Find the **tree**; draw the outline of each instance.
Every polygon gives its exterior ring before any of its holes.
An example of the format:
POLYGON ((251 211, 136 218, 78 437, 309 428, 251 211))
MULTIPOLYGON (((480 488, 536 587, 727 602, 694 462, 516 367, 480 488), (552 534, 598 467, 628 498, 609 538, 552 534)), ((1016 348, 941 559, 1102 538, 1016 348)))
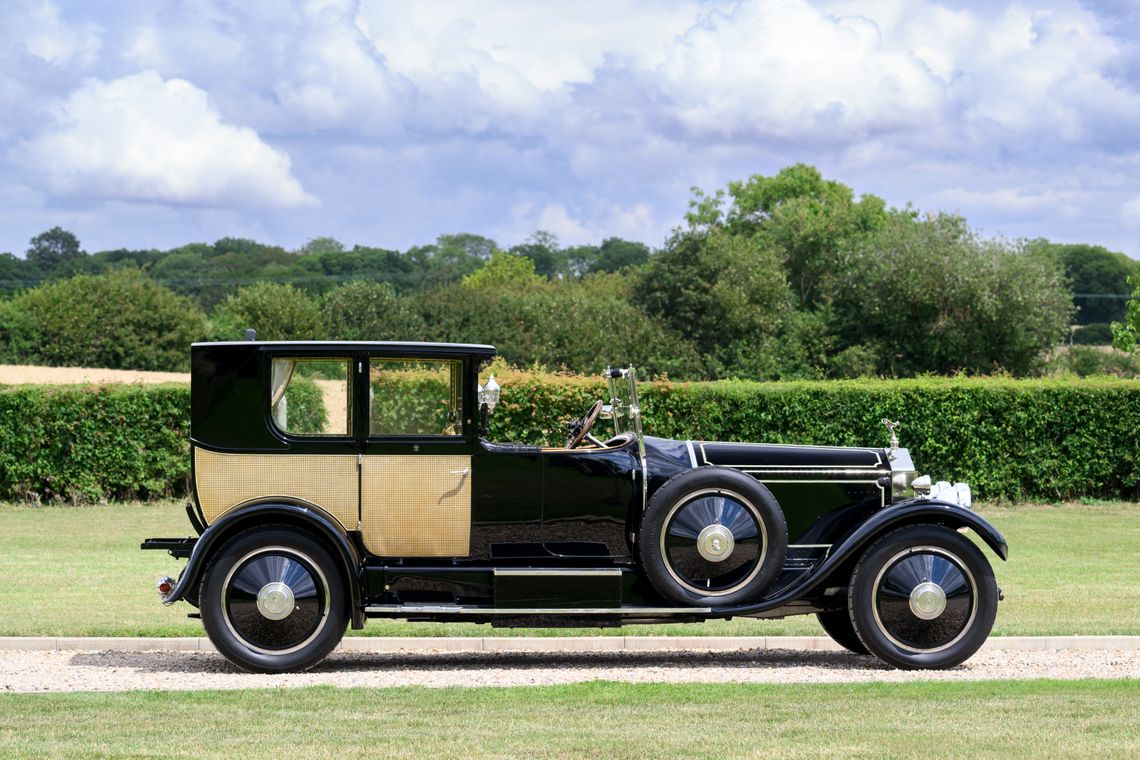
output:
POLYGON ((724 225, 733 232, 757 235, 782 253, 792 291, 801 306, 810 308, 830 298, 829 275, 843 264, 837 258, 851 241, 867 235, 883 225, 887 218, 885 201, 868 193, 856 200, 854 191, 844 184, 823 178, 816 168, 802 164, 797 164, 783 169, 773 177, 754 175, 746 181, 729 183, 728 190, 732 203, 725 213, 724 225))
POLYGON ((464 286, 475 288, 508 287, 525 287, 543 282, 543 278, 536 274, 534 261, 528 258, 500 251, 495 251, 488 262, 479 269, 463 278, 462 282, 464 286))
POLYGON ((1059 344, 1066 335, 1073 308, 1061 268, 1056 259, 1005 241, 980 239, 958 215, 936 215, 920 220, 907 211, 897 211, 883 228, 844 251, 846 266, 836 273, 834 323, 842 346, 861 346, 875 355, 878 372, 892 376, 963 371, 981 374, 1004 370, 1017 375, 1032 374, 1041 367, 1043 353, 1059 344))
POLYGON ((528 258, 534 262, 534 270, 538 274, 549 279, 553 279, 564 276, 569 273, 566 253, 561 248, 555 235, 546 231, 538 230, 525 241, 512 247, 509 252, 514 255, 528 258))
POLYGON ((1122 351, 1132 352, 1140 350, 1140 271, 1130 278, 1129 282, 1135 287, 1132 297, 1127 303, 1127 308, 1124 322, 1112 322, 1113 346, 1122 351))
POLYGON ((19 333, 8 337, 10 345, 19 348, 25 362, 67 366, 82 366, 150 370, 187 369, 190 343, 204 338, 206 331, 205 317, 190 299, 177 295, 134 269, 118 269, 103 275, 79 275, 28 291, 12 300, 12 305, 24 318, 14 327, 19 333))
POLYGON ((324 236, 309 239, 298 251, 298 255, 312 255, 335 254, 343 252, 345 249, 344 245, 334 237, 324 236))
POLYGON ((697 346, 705 359, 705 372, 712 376, 764 378, 772 376, 776 370, 770 342, 777 334, 789 309, 787 284, 779 253, 753 236, 735 234, 722 228, 709 231, 678 231, 670 239, 663 250, 654 256, 636 281, 632 297, 645 312, 697 346))
POLYGON ((325 337, 325 321, 318 305, 302 291, 290 284, 267 282, 261 282, 240 289, 218 306, 213 315, 211 333, 214 339, 234 340, 243 338, 247 328, 254 328, 260 340, 319 340, 325 337))
POLYGON ((389 283, 354 281, 333 289, 325 295, 323 305, 328 335, 331 340, 423 340, 425 326, 422 319, 409 302, 398 294, 389 283))
POLYGON ((632 363, 649 376, 663 373, 683 380, 699 377, 699 358, 690 342, 648 317, 629 302, 629 285, 618 275, 591 275, 581 280, 549 281, 533 276, 535 281, 508 283, 491 287, 473 287, 462 283, 421 292, 416 297, 430 340, 493 343, 507 362, 594 374, 610 364, 632 363))
POLYGON ((87 255, 81 249, 79 241, 73 233, 56 226, 32 238, 25 258, 46 274, 54 274, 66 265, 87 255))
POLYGON ((1101 246, 1085 244, 1059 244, 1040 239, 1028 244, 1026 248, 1057 258, 1063 266, 1074 295, 1074 302, 1079 308, 1074 321, 1082 325, 1105 323, 1125 318, 1126 299, 1118 297, 1129 292, 1128 283, 1129 276, 1137 270, 1137 262, 1118 252, 1112 252, 1101 246))
POLYGON ((590 267, 588 272, 616 272, 643 265, 648 261, 650 253, 648 246, 639 242, 624 240, 620 238, 612 237, 604 240, 598 251, 597 257, 590 267))

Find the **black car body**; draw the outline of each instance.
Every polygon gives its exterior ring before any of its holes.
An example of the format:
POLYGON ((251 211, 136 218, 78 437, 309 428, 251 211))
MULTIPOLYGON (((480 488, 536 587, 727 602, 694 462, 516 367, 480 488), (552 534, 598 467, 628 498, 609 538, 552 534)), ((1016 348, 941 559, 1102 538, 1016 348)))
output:
POLYGON ((899 667, 949 667, 969 658, 989 635, 1000 596, 988 560, 962 532, 969 528, 1003 560, 1008 548, 1000 533, 970 509, 969 487, 919 479, 905 449, 802 446, 667 440, 642 434, 633 369, 607 370, 611 398, 572 424, 569 445, 551 448, 485 441, 480 434, 498 393, 478 382, 479 370, 495 353, 485 345, 372 342, 246 342, 195 344, 192 348, 191 431, 193 498, 187 509, 196 539, 147 539, 142 546, 190 559, 179 578, 159 581, 163 602, 197 605, 211 640, 232 661, 253 671, 297 670, 317 664, 339 641, 347 625, 362 627, 367 618, 483 622, 498 626, 615 626, 633 623, 817 614, 827 633, 853 652, 870 652, 899 667), (603 441, 594 431, 612 423, 603 441))

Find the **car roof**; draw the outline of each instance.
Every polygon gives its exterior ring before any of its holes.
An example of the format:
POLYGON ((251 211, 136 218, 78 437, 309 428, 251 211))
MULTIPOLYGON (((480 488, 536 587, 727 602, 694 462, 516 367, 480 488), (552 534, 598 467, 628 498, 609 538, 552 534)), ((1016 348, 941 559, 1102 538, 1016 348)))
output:
POLYGON ((294 349, 302 349, 309 350, 326 348, 333 351, 382 351, 386 353, 404 351, 420 354, 429 354, 435 351, 452 354, 463 353, 489 357, 495 355, 496 351, 494 346, 483 344, 389 341, 272 341, 244 340, 238 341, 200 342, 192 344, 192 347, 223 346, 262 347, 287 350, 294 349))

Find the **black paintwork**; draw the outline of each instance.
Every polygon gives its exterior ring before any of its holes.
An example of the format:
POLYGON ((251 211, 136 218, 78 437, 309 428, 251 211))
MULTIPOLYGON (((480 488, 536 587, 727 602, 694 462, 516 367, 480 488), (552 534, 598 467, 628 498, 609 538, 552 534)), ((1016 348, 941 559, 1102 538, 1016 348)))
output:
MULTIPOLYGON (((827 589, 845 585, 851 564, 868 542, 896 526, 924 521, 973 529, 1005 560, 1008 548, 1000 534, 977 514, 953 505, 917 499, 892 502, 888 451, 877 449, 677 441, 645 436, 643 464, 636 441, 609 449, 552 449, 482 441, 476 435, 477 367, 495 352, 490 346, 448 344, 376 343, 245 342, 197 344, 192 348, 191 441, 194 446, 233 452, 404 454, 451 453, 472 456, 471 545, 467 556, 451 558, 381 558, 369 556, 356 532, 312 505, 274 500, 229 513, 202 531, 199 539, 148 539, 143 548, 163 548, 190 559, 167 602, 185 599, 196 604, 198 582, 212 552, 234 533, 269 522, 308 526, 333 547, 349 582, 355 628, 363 625, 365 605, 455 604, 504 612, 481 618, 500 624, 581 624, 581 618, 512 615, 509 608, 667 607, 639 571, 635 542, 644 505, 667 481, 695 467, 726 467, 750 473, 769 488, 785 513, 790 545, 783 573, 759 601, 704 613, 649 618, 637 613, 588 617, 591 626, 645 620, 797 614, 835 608, 841 598, 827 589), (354 373, 355 425, 352 436, 316 439, 287 436, 270 424, 268 369, 274 355, 344 357, 363 362, 374 356, 461 359, 464 375, 464 435, 438 439, 369 437, 366 425, 367 373, 354 373), (494 576, 494 568, 613 568, 622 575, 588 576, 494 576)), ((473 618, 436 612, 413 617, 440 620, 473 618)), ((375 616, 410 617, 399 612, 374 612, 375 616)))

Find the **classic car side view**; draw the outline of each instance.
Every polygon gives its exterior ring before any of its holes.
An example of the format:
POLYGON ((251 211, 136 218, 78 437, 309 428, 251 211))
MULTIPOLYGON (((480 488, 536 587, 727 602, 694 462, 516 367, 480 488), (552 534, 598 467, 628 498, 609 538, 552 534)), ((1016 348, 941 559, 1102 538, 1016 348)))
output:
POLYGON ((814 613, 832 639, 855 653, 870 653, 899 668, 948 668, 976 653, 991 631, 1001 594, 980 543, 1005 560, 1009 549, 1000 532, 971 510, 970 487, 921 478, 892 430, 889 448, 857 448, 669 440, 643 434, 634 369, 606 369, 610 399, 597 401, 570 426, 567 441, 557 448, 490 442, 482 437, 500 394, 493 376, 480 386, 479 370, 496 352, 487 345, 378 342, 270 342, 252 340, 192 345, 191 425, 192 497, 186 508, 196 538, 147 538, 141 546, 188 560, 177 580, 167 577, 157 583, 162 602, 193 604, 217 650, 241 668, 267 673, 314 667, 338 644, 348 626, 362 629, 367 618, 480 622, 502 627, 605 626, 814 613))

